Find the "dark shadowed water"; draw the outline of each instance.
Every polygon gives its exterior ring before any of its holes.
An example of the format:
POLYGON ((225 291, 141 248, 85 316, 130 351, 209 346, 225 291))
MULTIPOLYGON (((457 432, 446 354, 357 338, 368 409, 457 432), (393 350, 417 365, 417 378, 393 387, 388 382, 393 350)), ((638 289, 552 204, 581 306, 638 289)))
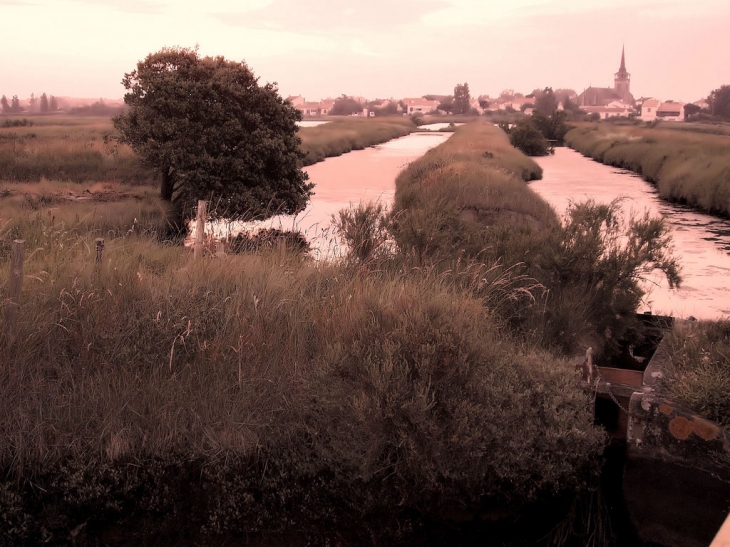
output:
POLYGON ((536 159, 544 171, 542 180, 530 183, 530 187, 552 205, 562 215, 571 201, 576 202, 592 199, 600 203, 608 203, 618 197, 624 198, 622 205, 626 212, 641 214, 646 210, 655 215, 664 217, 671 228, 676 255, 681 260, 683 283, 679 289, 669 289, 666 280, 652 273, 643 285, 647 293, 642 311, 685 317, 693 316, 698 319, 712 319, 725 318, 730 315, 730 222, 667 203, 659 199, 656 188, 635 174, 598 163, 569 148, 557 148, 554 155, 536 159))

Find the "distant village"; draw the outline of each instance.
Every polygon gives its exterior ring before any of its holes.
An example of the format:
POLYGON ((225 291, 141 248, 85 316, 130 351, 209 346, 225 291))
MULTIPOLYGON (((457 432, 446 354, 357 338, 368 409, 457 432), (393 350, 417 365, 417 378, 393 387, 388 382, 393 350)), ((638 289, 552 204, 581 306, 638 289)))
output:
MULTIPOLYGON (((534 114, 536 102, 543 90, 536 90, 526 95, 510 89, 503 90, 497 98, 484 95, 470 97, 467 84, 459 84, 467 87, 468 108, 459 113, 450 109, 454 97, 449 95, 425 95, 421 97, 398 99, 394 98, 370 100, 364 97, 342 95, 338 98, 329 98, 315 102, 308 101, 300 95, 287 97, 288 101, 301 112, 304 118, 338 115, 369 117, 388 115, 438 115, 461 113, 474 115, 521 112, 528 116, 534 114)), ((579 94, 571 89, 558 89, 554 90, 557 110, 571 110, 585 115, 592 119, 604 119, 626 117, 651 122, 655 120, 676 121, 685 121, 689 115, 708 111, 708 101, 704 98, 692 103, 688 103, 654 97, 633 98, 630 88, 631 74, 626 70, 625 52, 622 48, 619 70, 614 75, 614 85, 610 87, 587 87, 579 94)), ((50 96, 50 101, 44 93, 40 98, 31 95, 30 99, 20 100, 14 95, 11 102, 4 94, 0 114, 41 114, 59 112, 68 112, 76 114, 97 115, 113 114, 124 105, 121 99, 105 99, 93 100, 50 96)))
MULTIPOLYGON (((693 107, 688 107, 688 103, 654 97, 643 97, 635 99, 630 90, 630 73, 626 70, 625 53, 622 49, 619 69, 614 75, 614 87, 588 87, 580 94, 571 89, 555 90, 558 110, 577 109, 595 119, 607 119, 615 117, 630 117, 647 122, 656 120, 675 121, 684 121, 687 114, 706 110, 709 105, 705 98, 692 103, 693 107)), ((451 113, 443 106, 450 96, 424 95, 423 97, 398 99, 392 98, 372 101, 364 97, 344 97, 363 106, 349 115, 371 117, 385 112, 407 115, 421 114, 438 115, 451 113)), ((542 90, 536 90, 526 95, 507 88, 497 98, 484 95, 469 99, 470 114, 479 114, 505 112, 521 112, 531 116, 535 110, 536 98, 542 90)), ((290 96, 286 99, 301 112, 304 117, 327 116, 332 114, 332 110, 339 99, 328 98, 318 102, 308 102, 303 96, 290 96)))

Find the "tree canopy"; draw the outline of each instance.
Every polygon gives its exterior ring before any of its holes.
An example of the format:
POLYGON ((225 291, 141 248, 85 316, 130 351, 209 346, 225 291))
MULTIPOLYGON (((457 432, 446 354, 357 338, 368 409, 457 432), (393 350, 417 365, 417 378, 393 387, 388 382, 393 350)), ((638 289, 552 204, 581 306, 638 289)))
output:
POLYGON ((463 84, 457 84, 454 89, 453 102, 453 114, 468 114, 470 111, 470 95, 469 86, 466 82, 463 84))
POLYGON ((225 215, 245 215, 251 219, 263 219, 276 214, 291 214, 303 209, 312 194, 313 185, 307 182, 307 175, 299 168, 302 155, 296 122, 302 118, 297 109, 282 99, 275 84, 258 85, 258 80, 244 62, 229 61, 222 57, 200 57, 196 49, 164 48, 138 63, 136 69, 124 76, 122 82, 127 92, 124 99, 129 108, 113 120, 121 141, 130 145, 145 163, 162 172, 161 197, 176 204, 185 210, 199 199, 218 199, 225 215))
POLYGON ((719 117, 725 120, 730 120, 730 85, 722 85, 721 87, 712 91, 708 98, 709 108, 712 115, 719 117))
POLYGON ((333 105, 329 113, 332 115, 350 115, 358 113, 363 110, 363 105, 358 101, 352 97, 343 94, 335 100, 333 105))

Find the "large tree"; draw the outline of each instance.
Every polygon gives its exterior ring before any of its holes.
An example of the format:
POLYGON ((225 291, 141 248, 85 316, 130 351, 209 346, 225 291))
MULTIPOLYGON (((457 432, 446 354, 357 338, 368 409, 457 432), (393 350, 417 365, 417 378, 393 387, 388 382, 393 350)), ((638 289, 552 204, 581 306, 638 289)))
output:
POLYGON ((48 99, 46 93, 43 93, 40 98, 40 111, 43 113, 47 113, 49 110, 49 106, 48 99))
POLYGON ((712 115, 719 117, 725 120, 730 120, 730 85, 722 85, 721 87, 712 91, 708 98, 709 108, 712 115))
POLYGON ((469 86, 466 82, 463 84, 457 84, 454 89, 453 102, 453 114, 468 114, 470 111, 470 95, 469 86))
POLYGON ((227 215, 244 215, 252 219, 263 219, 276 214, 292 214, 303 209, 312 194, 313 185, 307 182, 307 175, 300 168, 301 154, 296 122, 302 119, 297 109, 282 99, 275 84, 258 85, 258 80, 244 62, 229 61, 222 57, 201 57, 196 49, 164 48, 137 64, 137 68, 124 76, 122 82, 127 92, 124 99, 129 108, 113 120, 121 141, 130 145, 146 163, 162 172, 161 198, 178 204, 185 212, 198 199, 217 199, 220 213, 227 215))
POLYGON ((3 96, 0 99, 0 104, 3 113, 10 113, 11 109, 11 107, 5 95, 1 95, 3 96))

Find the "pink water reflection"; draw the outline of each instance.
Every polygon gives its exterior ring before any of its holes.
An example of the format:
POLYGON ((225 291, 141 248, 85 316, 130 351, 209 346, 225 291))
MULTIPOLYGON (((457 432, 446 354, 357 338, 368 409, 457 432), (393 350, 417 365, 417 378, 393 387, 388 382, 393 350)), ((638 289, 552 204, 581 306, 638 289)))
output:
POLYGON ((619 196, 624 197, 623 206, 626 211, 640 213, 647 210, 656 215, 663 215, 671 227, 676 256, 681 260, 683 283, 680 289, 669 289, 665 280, 660 276, 651 274, 644 286, 647 293, 642 311, 685 317, 693 316, 699 319, 716 319, 730 316, 730 222, 662 202, 658 197, 655 187, 633 174, 595 162, 568 148, 557 148, 554 155, 536 159, 544 171, 542 180, 531 183, 530 187, 550 203, 562 215, 571 201, 583 201, 589 198, 601 203, 607 203, 619 196))

